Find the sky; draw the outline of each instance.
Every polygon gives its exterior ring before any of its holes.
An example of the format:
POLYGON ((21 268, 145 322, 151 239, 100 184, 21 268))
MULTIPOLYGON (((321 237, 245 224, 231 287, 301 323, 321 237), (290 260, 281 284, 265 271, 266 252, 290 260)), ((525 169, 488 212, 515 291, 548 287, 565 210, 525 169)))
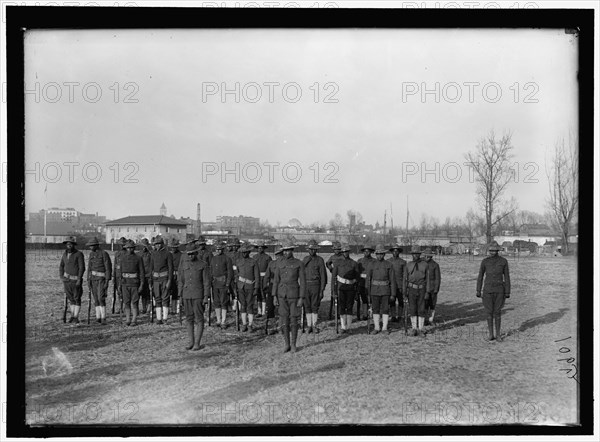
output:
POLYGON ((25 39, 26 125, 26 213, 49 207, 73 207, 85 213, 96 212, 111 219, 134 215, 158 214, 163 201, 171 215, 196 217, 196 204, 201 203, 203 222, 221 215, 247 215, 285 225, 291 219, 325 223, 350 209, 360 212, 367 223, 383 222, 384 210, 397 226, 406 222, 406 201, 409 196, 410 225, 418 224, 422 213, 442 220, 462 216, 471 208, 477 209, 474 181, 464 155, 493 129, 498 137, 511 132, 516 176, 505 196, 517 198, 520 209, 544 213, 549 190, 545 171, 555 141, 577 131, 577 38, 560 30, 379 30, 353 29, 225 30, 166 30, 28 31, 25 39))

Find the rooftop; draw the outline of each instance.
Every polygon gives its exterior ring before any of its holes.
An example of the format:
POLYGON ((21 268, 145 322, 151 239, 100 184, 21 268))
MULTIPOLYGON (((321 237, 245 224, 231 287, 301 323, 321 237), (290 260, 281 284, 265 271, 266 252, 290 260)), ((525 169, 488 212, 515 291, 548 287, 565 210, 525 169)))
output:
POLYGON ((106 224, 107 226, 122 225, 156 225, 179 226, 183 227, 188 225, 187 223, 167 216, 159 215, 143 215, 141 216, 129 216, 108 222, 106 224))

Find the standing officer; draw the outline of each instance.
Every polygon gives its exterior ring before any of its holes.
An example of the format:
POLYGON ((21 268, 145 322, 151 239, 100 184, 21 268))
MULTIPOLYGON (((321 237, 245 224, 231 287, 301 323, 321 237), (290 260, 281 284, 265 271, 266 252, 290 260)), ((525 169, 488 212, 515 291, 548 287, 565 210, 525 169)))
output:
POLYGON ((338 307, 340 312, 341 328, 341 333, 347 333, 352 321, 352 312, 357 290, 357 283, 360 276, 360 272, 358 263, 349 257, 350 252, 350 248, 348 244, 341 245, 342 258, 335 261, 332 274, 332 284, 335 296, 338 297, 338 307))
MULTIPOLYGON (((375 262, 375 258, 372 257, 373 247, 369 245, 365 245, 360 251, 363 252, 364 256, 358 260, 358 264, 360 273, 360 278, 358 279, 356 300, 357 304, 357 320, 360 321, 361 317, 360 307, 361 301, 365 311, 367 310, 367 305, 369 293, 366 284, 366 277, 369 265, 375 262)), ((368 318, 364 314, 361 319, 365 320, 368 318)))
POLYGON ((135 243, 131 240, 127 240, 123 247, 126 252, 121 258, 121 285, 127 326, 133 325, 137 325, 138 308, 139 298, 139 292, 142 291, 145 272, 141 256, 135 254, 135 243), (133 311, 133 319, 129 318, 133 311))
POLYGON ((382 331, 388 332, 389 308, 390 304, 395 305, 396 289, 397 291, 395 273, 391 262, 383 260, 387 251, 382 243, 375 248, 376 260, 372 263, 370 263, 367 269, 366 287, 372 302, 372 306, 374 325, 374 335, 380 332, 380 314, 383 322, 382 331))
POLYGON ((403 316, 403 304, 404 270, 406 266, 406 261, 399 256, 401 248, 400 244, 396 244, 390 248, 393 256, 387 260, 392 264, 396 281, 396 291, 395 296, 396 300, 395 305, 391 303, 390 307, 392 309, 392 322, 399 322, 399 318, 403 316))
POLYGON ((279 315, 285 342, 285 347, 284 352, 296 353, 296 346, 298 330, 298 319, 300 315, 305 296, 306 280, 304 266, 300 260, 294 258, 293 254, 294 246, 291 241, 286 240, 281 247, 284 257, 275 268, 275 275, 273 289, 272 293, 274 306, 279 307, 279 315), (291 347, 290 344, 290 331, 291 333, 291 347))
POLYGON ((275 272, 276 267, 281 263, 284 258, 282 249, 278 247, 274 252, 275 258, 269 262, 267 273, 267 278, 269 282, 269 294, 267 297, 267 320, 275 318, 275 323, 272 328, 268 333, 269 335, 276 334, 279 328, 278 321, 279 316, 275 316, 275 311, 274 298, 271 294, 273 289, 274 284, 275 272))
POLYGON ((421 253, 419 245, 414 245, 411 251, 412 259, 405 268, 404 281, 404 288, 403 290, 405 298, 408 297, 409 307, 412 329, 412 336, 425 336, 423 331, 425 311, 425 299, 430 291, 429 286, 428 264, 424 261, 420 259, 421 253))
POLYGON ((243 257, 237 259, 235 262, 238 274, 237 279, 237 290, 243 327, 242 332, 248 331, 248 326, 247 322, 249 322, 250 330, 253 331, 253 327, 254 307, 259 290, 260 279, 260 275, 257 261, 249 257, 252 247, 249 245, 245 245, 239 250, 243 257))
POLYGON ((164 244, 164 240, 161 236, 157 236, 153 243, 154 249, 151 255, 151 270, 152 268, 151 280, 156 307, 156 312, 157 324, 160 324, 167 323, 169 308, 169 290, 173 276, 173 264, 172 255, 167 249, 164 244))
POLYGON ((96 236, 88 241, 87 246, 91 247, 88 263, 88 277, 87 275, 88 286, 92 293, 94 300, 96 321, 106 326, 106 300, 108 284, 111 279, 112 263, 109 254, 105 251, 99 249, 99 242, 96 236))
POLYGON ((175 314, 179 314, 180 308, 180 301, 178 298, 178 269, 181 261, 182 255, 179 248, 181 244, 177 238, 171 238, 171 241, 169 242, 168 249, 172 256, 173 266, 173 277, 172 282, 169 289, 170 305, 173 300, 176 306, 175 314))
POLYGON ((482 299, 484 308, 486 312, 489 336, 487 341, 493 341, 495 338, 498 342, 503 340, 500 333, 501 325, 501 311, 505 303, 505 299, 510 297, 511 286, 508 262, 505 258, 498 255, 500 247, 496 241, 491 241, 489 248, 490 256, 483 259, 481 263, 477 281, 476 296, 482 299), (493 323, 495 320, 495 327, 496 335, 494 338, 494 330, 493 323), (483 282, 484 274, 485 276, 485 285, 483 282), (483 295, 482 294, 482 284, 483 284, 483 295))
POLYGON ((238 272, 236 261, 242 256, 239 250, 241 244, 238 238, 236 237, 231 239, 229 243, 229 249, 227 253, 226 251, 227 256, 231 259, 233 267, 234 274, 234 278, 231 284, 230 291, 232 310, 235 311, 239 307, 234 301, 235 297, 234 290, 237 284, 238 272))
POLYGON ((61 259, 59 266, 59 273, 60 277, 63 282, 64 290, 70 306, 71 316, 69 323, 75 323, 78 327, 80 323, 78 317, 81 306, 81 299, 83 290, 82 285, 82 280, 85 269, 84 254, 80 251, 76 250, 76 241, 75 237, 71 237, 62 243, 66 245, 66 249, 61 259))
POLYGON ((228 289, 233 278, 233 270, 232 263, 229 257, 224 254, 225 245, 219 242, 216 247, 216 255, 212 257, 209 273, 212 285, 212 293, 216 317, 216 325, 221 327, 222 330, 226 329, 226 322, 227 308, 229 304, 229 298, 228 289))
POLYGON ((266 314, 266 307, 267 299, 269 296, 269 281, 267 275, 268 266, 272 259, 265 251, 267 247, 264 241, 260 241, 258 245, 258 253, 253 257, 257 262, 260 277, 258 297, 258 311, 257 318, 266 314))
POLYGON ((429 248, 424 251, 425 259, 428 265, 429 281, 429 288, 430 290, 428 298, 425 303, 426 310, 429 310, 430 313, 426 322, 427 323, 433 324, 435 313, 435 309, 437 302, 437 296, 439 291, 441 280, 441 273, 439 264, 433 260, 433 251, 429 248))
MULTIPOLYGON (((337 241, 332 242, 333 253, 328 259, 325 264, 330 273, 332 273, 334 264, 338 259, 343 259, 341 251, 341 243, 337 241)), ((334 282, 332 279, 331 290, 331 295, 329 311, 329 320, 333 319, 333 306, 334 304, 333 299, 338 296, 334 291, 334 282)))
MULTIPOLYGON (((119 311, 117 313, 121 313, 120 309, 122 304, 122 293, 120 285, 121 279, 121 258, 125 253, 123 246, 127 240, 125 237, 122 237, 115 243, 122 248, 115 252, 114 261, 113 278, 113 283, 116 287, 116 292, 118 296, 118 302, 116 303, 119 307, 119 311)), ((113 301, 113 306, 115 304, 113 301)))
MULTIPOLYGON (((150 294, 151 286, 150 288, 151 272, 151 246, 147 238, 143 238, 140 244, 142 250, 140 253, 145 272, 143 284, 142 285, 143 287, 140 293, 140 295, 142 306, 141 314, 147 313, 148 305, 150 301, 150 294)), ((151 305, 150 308, 154 308, 151 305)))
POLYGON ((304 304, 306 319, 308 327, 308 333, 319 333, 317 326, 319 307, 324 295, 324 291, 327 283, 327 277, 323 258, 317 255, 318 245, 314 239, 309 241, 308 246, 309 255, 304 258, 303 263, 305 269, 306 285, 306 295, 304 299, 304 304))
POLYGON ((197 351, 201 349, 200 342, 203 334, 204 324, 204 304, 208 303, 208 299, 210 287, 209 267, 205 261, 198 258, 199 247, 193 244, 187 244, 187 252, 189 259, 182 260, 179 270, 178 279, 179 298, 183 300, 185 310, 188 341, 187 350, 197 351))

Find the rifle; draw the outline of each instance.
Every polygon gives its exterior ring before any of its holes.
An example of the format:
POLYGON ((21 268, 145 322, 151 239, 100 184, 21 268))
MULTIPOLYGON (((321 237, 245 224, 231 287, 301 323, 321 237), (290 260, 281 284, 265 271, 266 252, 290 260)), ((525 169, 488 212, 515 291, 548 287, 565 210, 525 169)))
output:
POLYGON ((236 320, 235 318, 236 323, 236 327, 237 331, 240 331, 240 306, 238 300, 238 291, 236 286, 234 282, 233 288, 234 296, 234 304, 236 308, 236 316, 236 320))
POLYGON ((302 317, 301 319, 302 333, 305 333, 305 309, 304 304, 301 309, 301 313, 302 317))
POLYGON ((210 328, 211 324, 211 319, 212 301, 212 290, 211 288, 211 293, 209 294, 208 301, 208 325, 210 328))
POLYGON ((181 296, 178 296, 177 305, 179 322, 181 326, 182 324, 182 311, 183 309, 181 296))
POLYGON ((151 295, 150 314, 150 322, 153 323, 154 315, 155 303, 155 299, 153 289, 153 282, 151 279, 149 282, 150 293, 151 295))
MULTIPOLYGON (((356 294, 357 300, 356 298, 357 306, 357 321, 360 321, 361 319, 361 293, 362 295, 361 290, 357 290, 356 294)), ((366 287, 363 287, 363 290, 366 290, 366 287)))
POLYGON ((123 319, 123 302, 122 287, 122 283, 120 283, 119 286, 118 295, 119 293, 120 307, 120 316, 121 322, 123 319))
POLYGON ((338 287, 336 283, 335 285, 335 296, 333 300, 335 313, 335 326, 336 334, 339 334, 339 320, 338 316, 339 316, 338 306, 339 286, 338 287))
POLYGON ((406 336, 408 333, 407 323, 408 321, 408 300, 405 296, 404 301, 404 330, 406 336))
POLYGON ((113 290, 112 309, 112 313, 114 316, 115 311, 115 307, 117 288, 117 278, 115 274, 115 278, 113 281, 113 290))
POLYGON ((89 296, 88 311, 87 323, 89 326, 90 322, 91 308, 92 296, 92 292, 91 287, 88 283, 89 296))
POLYGON ((370 334, 370 328, 372 315, 372 311, 371 307, 372 305, 372 301, 370 298, 370 296, 367 296, 367 334, 370 334))
POLYGON ((66 323, 66 319, 68 307, 68 299, 66 294, 65 293, 64 304, 63 319, 63 323, 66 323))

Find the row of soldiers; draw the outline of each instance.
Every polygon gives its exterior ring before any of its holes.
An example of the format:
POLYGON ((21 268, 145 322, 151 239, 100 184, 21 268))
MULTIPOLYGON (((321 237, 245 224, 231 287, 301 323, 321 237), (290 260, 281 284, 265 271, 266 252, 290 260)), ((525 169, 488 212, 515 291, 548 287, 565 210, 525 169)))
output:
MULTIPOLYGON (((126 316, 126 325, 136 325, 139 299, 144 313, 149 306, 151 317, 156 312, 157 324, 167 322, 172 300, 177 300, 177 311, 185 310, 191 349, 198 349, 204 324, 204 304, 213 301, 218 326, 225 329, 228 308, 241 311, 243 331, 253 330, 255 305, 259 316, 275 317, 275 308, 279 310, 279 324, 286 342, 286 351, 295 351, 299 317, 303 309, 310 332, 318 333, 318 313, 327 283, 326 268, 331 272, 332 303, 339 315, 342 333, 347 333, 352 322, 353 306, 357 302, 357 317, 361 320, 361 302, 373 314, 374 334, 387 330, 391 310, 393 319, 399 320, 404 303, 410 316, 412 335, 424 335, 425 320, 433 321, 441 278, 439 266, 433 259, 430 249, 425 252, 425 260, 421 260, 421 252, 417 247, 411 250, 412 260, 408 263, 399 257, 401 247, 397 245, 388 250, 382 244, 375 247, 365 246, 362 250, 364 256, 356 262, 349 257, 350 249, 347 244, 334 243, 334 253, 326 263, 316 254, 319 247, 314 240, 308 244, 309 255, 302 261, 293 258, 294 245, 288 242, 277 250, 275 260, 265 253, 266 244, 257 244, 258 253, 250 259, 253 248, 236 240, 227 245, 217 243, 215 255, 208 251, 203 237, 187 242, 185 254, 179 251, 181 244, 174 240, 166 247, 161 236, 153 239, 153 251, 146 239, 139 244, 121 239, 123 249, 115 254, 114 268, 107 253, 99 249, 99 242, 94 238, 88 244, 91 248, 88 266, 88 285, 94 298, 97 322, 106 325, 106 294, 109 280, 114 277, 114 293, 120 296, 126 316), (385 262, 384 257, 390 250, 393 256, 385 262), (134 253, 137 245, 143 248, 139 254, 134 253)), ((75 250, 75 239, 65 241, 67 249, 60 264, 60 273, 65 285, 65 293, 71 304, 71 322, 79 323, 78 315, 81 304, 81 282, 85 268, 81 252, 75 250)))

